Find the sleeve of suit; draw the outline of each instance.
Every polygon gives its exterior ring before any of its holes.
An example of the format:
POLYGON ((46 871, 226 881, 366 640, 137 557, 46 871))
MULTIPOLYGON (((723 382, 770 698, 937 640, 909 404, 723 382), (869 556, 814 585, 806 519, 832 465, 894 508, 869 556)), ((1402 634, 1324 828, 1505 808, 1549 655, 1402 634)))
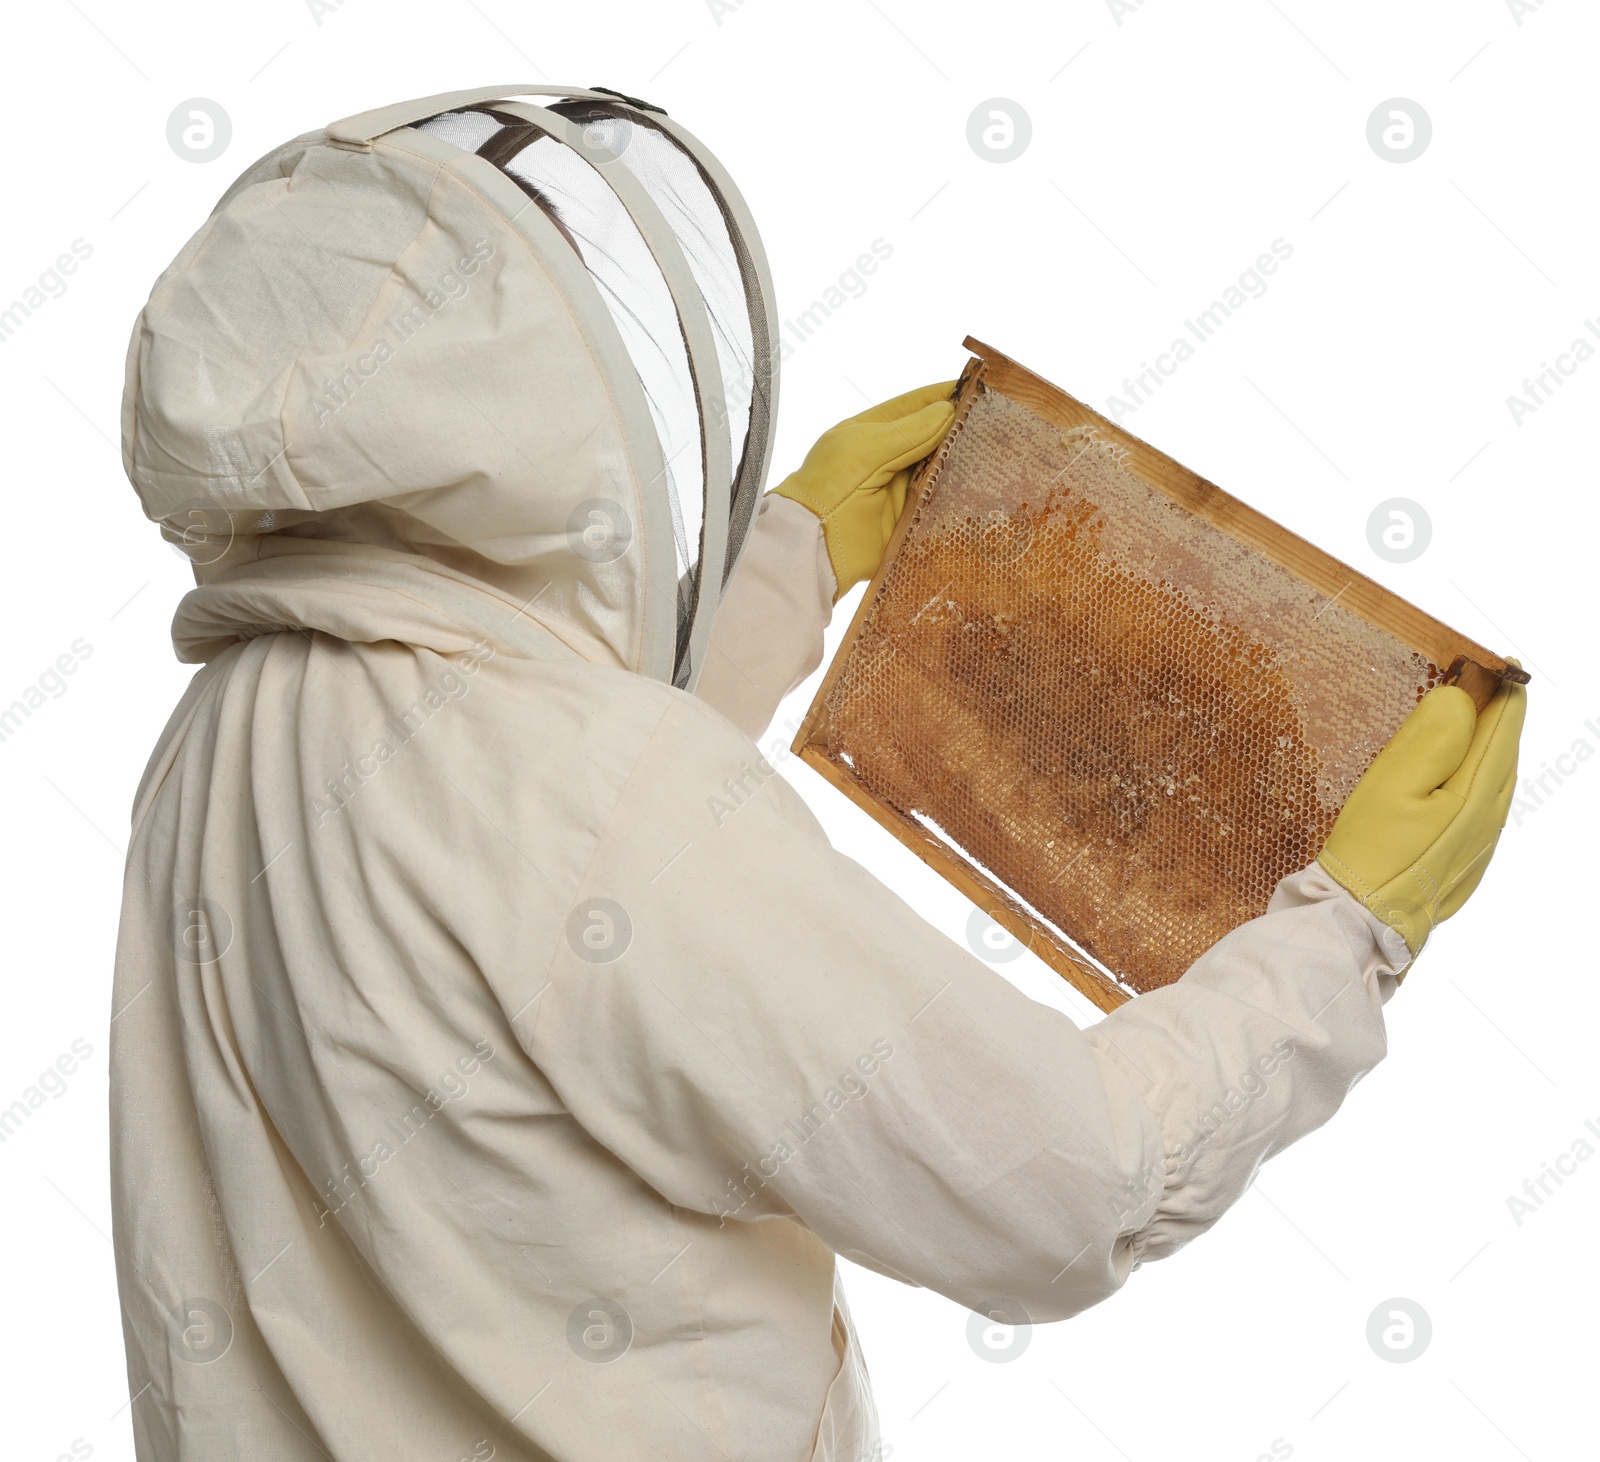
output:
POLYGON ((756 524, 718 612, 696 694, 755 740, 767 728, 780 701, 818 667, 823 655, 823 633, 830 620, 835 584, 818 517, 789 499, 768 494, 762 501, 756 524))
POLYGON ((837 1252, 975 1307, 1005 1296, 1038 1321, 1066 1317, 1114 1292, 1138 1262, 1167 1255, 1210 1226, 1246 1190, 1263 1161, 1322 1124, 1386 1051, 1382 1005, 1407 957, 1403 943, 1314 866, 1282 881, 1267 913, 1226 936, 1172 986, 1135 999, 1088 1030, 1025 996, 836 850, 776 768, 689 697, 666 714, 630 779, 576 898, 609 897, 625 907, 631 928, 625 954, 603 966, 558 954, 529 1049, 580 1123, 674 1204, 732 1222, 786 1217, 803 1223, 837 1252))

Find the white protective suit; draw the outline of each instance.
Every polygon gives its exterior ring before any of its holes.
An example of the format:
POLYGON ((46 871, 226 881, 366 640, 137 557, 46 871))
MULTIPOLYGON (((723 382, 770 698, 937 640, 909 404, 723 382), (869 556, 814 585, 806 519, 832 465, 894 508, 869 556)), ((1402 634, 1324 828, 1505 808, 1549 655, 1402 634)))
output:
POLYGON ((1087 1031, 1029 1000, 840 854, 754 743, 781 695, 818 663, 834 585, 814 518, 784 499, 757 505, 770 437, 771 296, 758 242, 732 186, 693 138, 640 104, 578 90, 565 114, 515 102, 471 110, 511 88, 386 108, 296 140, 249 169, 156 285, 130 346, 123 451, 141 501, 197 566, 173 629, 180 658, 203 664, 164 732, 137 795, 112 1009, 114 1213, 135 1435, 143 1462, 453 1462, 457 1459, 869 1459, 877 1452, 868 1381, 835 1280, 836 1253, 980 1309, 1053 1321, 1092 1305, 1215 1222, 1267 1158, 1323 1122, 1386 1049, 1382 1013, 1404 945, 1314 867, 1283 882, 1267 914, 1224 939, 1175 985, 1138 999, 1087 1031))

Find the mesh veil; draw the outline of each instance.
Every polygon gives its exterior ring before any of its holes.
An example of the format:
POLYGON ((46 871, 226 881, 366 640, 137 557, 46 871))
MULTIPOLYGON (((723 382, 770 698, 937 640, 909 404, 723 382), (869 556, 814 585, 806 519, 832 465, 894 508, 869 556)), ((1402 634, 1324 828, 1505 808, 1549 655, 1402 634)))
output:
POLYGON ((762 288, 751 252, 728 199, 701 158, 648 108, 573 98, 551 108, 579 131, 575 141, 490 105, 443 113, 416 124, 419 129, 495 164, 543 209, 581 259, 626 349, 650 412, 665 469, 659 487, 670 505, 678 578, 675 684, 688 685, 695 674, 691 630, 706 592, 714 606, 748 531, 765 469, 773 371, 762 288), (648 236, 613 177, 619 164, 644 190, 670 232, 670 239, 648 236), (697 376, 686 309, 701 311, 715 349, 715 390, 697 376), (719 582, 701 585, 702 551, 710 514, 728 526, 719 582), (678 250, 696 294, 688 304, 670 288, 661 260, 662 248, 678 250), (714 461, 730 463, 729 472, 709 476, 714 461), (713 433, 721 450, 707 446, 713 433))

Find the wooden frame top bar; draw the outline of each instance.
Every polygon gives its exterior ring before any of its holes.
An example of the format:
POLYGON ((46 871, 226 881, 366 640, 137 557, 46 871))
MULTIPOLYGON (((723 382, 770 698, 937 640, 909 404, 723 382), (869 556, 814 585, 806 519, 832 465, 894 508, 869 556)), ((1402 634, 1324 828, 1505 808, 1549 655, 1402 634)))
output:
POLYGON ((1092 426, 1100 436, 1127 450, 1129 468, 1139 477, 1196 516, 1227 533, 1377 627, 1389 632, 1445 670, 1464 658, 1490 672, 1495 683, 1513 670, 1512 678, 1523 678, 1504 658, 1476 643, 1212 484, 994 348, 969 336, 962 344, 983 362, 982 377, 985 386, 1023 405, 1042 418, 1064 428, 1092 426))

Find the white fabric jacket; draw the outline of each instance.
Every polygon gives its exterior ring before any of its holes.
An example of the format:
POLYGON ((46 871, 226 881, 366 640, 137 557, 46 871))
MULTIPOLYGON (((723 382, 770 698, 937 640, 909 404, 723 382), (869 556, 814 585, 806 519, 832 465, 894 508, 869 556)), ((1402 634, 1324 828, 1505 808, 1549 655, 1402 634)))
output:
POLYGON ((1245 1190, 1262 1161, 1323 1122, 1385 1051, 1382 1013, 1404 945, 1314 868, 1283 882, 1267 915, 1230 934, 1174 986, 1137 999, 1087 1031, 1028 999, 831 847, 804 803, 753 744, 781 696, 818 663, 833 585, 814 519, 785 500, 766 500, 687 688, 650 619, 658 594, 640 397, 619 391, 617 342, 600 337, 577 274, 530 246, 478 176, 400 125, 368 149, 304 138, 249 173, 155 288, 131 349, 124 453, 148 513, 189 537, 198 577, 173 626, 180 657, 203 664, 157 746, 135 802, 112 1023, 113 1203, 135 1433, 142 1462, 358 1462, 633 1458, 859 1460, 877 1454, 870 1388, 835 1281, 835 1253, 987 1311, 1002 1301, 1043 1322, 1074 1315, 1207 1228, 1245 1190), (472 283, 319 425, 304 403, 414 287, 473 253, 472 283), (598 567, 571 546, 571 508, 596 498, 634 503, 629 551, 598 567))

